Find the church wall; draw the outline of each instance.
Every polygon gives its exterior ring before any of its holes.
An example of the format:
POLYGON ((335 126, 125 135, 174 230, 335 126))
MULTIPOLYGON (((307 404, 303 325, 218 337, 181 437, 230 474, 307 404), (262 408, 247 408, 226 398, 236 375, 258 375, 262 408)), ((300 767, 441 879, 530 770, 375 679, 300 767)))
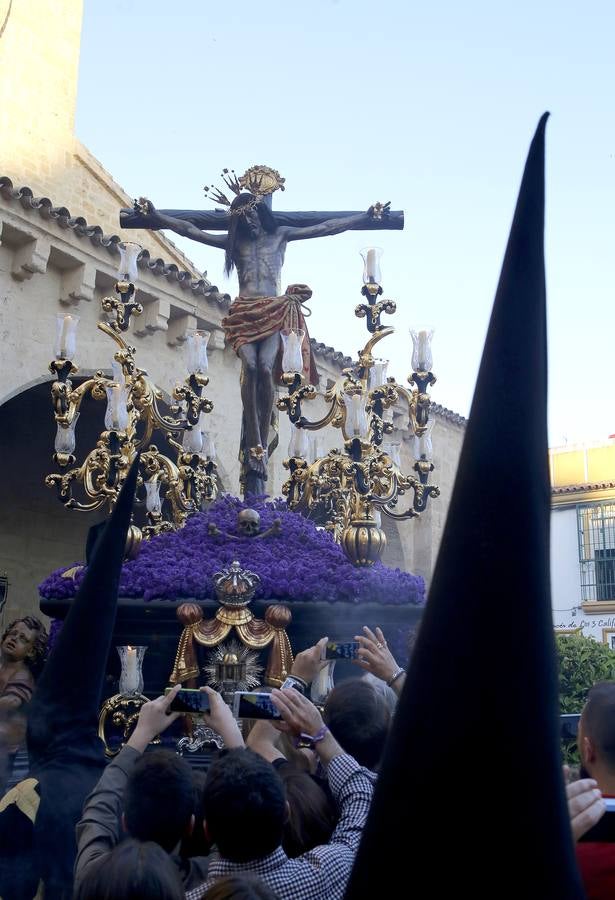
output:
MULTIPOLYGON (((0 175, 7 175, 15 185, 28 185, 36 197, 50 197, 70 210, 73 216, 82 216, 112 235, 119 230, 119 208, 132 205, 132 200, 74 134, 82 17, 82 0, 36 0, 35 4, 14 0, 0 43, 0 175)), ((154 258, 161 257, 198 277, 198 272, 192 263, 170 240, 155 232, 134 230, 130 239, 141 244, 154 258)), ((9 0, 0 0, 0 19, 4 19, 9 0)))

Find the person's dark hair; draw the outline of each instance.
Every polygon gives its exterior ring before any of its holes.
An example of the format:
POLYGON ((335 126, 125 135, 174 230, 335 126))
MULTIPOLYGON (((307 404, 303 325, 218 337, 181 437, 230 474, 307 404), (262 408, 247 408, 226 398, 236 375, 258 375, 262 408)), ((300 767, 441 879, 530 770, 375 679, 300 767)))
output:
POLYGON ((286 798, 283 783, 271 764, 249 749, 234 749, 220 756, 211 766, 207 774, 203 798, 204 815, 209 838, 217 847, 222 857, 235 862, 245 862, 263 857, 271 853, 281 845, 284 823, 286 816, 286 798))
POLYGON ((129 835, 139 840, 155 842, 168 852, 172 851, 189 827, 195 804, 192 770, 187 762, 169 751, 156 750, 145 754, 137 761, 128 779, 124 793, 124 814, 129 835))
POLYGON ((88 868, 74 895, 74 900, 184 900, 184 890, 176 867, 167 853, 156 843, 126 840, 115 847, 110 853, 106 854, 95 864, 88 868))
POLYGON ((600 756, 609 767, 615 769, 615 681, 606 681, 595 684, 590 690, 582 713, 583 731, 593 741, 600 756))
MULTIPOLYGON (((225 266, 224 270, 227 276, 231 275, 235 267, 235 248, 238 228, 241 231, 245 229, 244 215, 241 211, 244 207, 254 203, 255 197, 250 193, 240 193, 232 202, 230 208, 230 220, 225 248, 225 266)), ((256 204, 256 209, 263 229, 269 233, 274 233, 278 227, 273 214, 265 202, 259 200, 256 204)))
POLYGON ((184 859, 196 856, 205 856, 209 854, 210 847, 205 834, 204 827, 203 795, 206 778, 205 772, 200 770, 192 770, 194 801, 193 811, 194 819, 194 827, 190 835, 185 835, 181 843, 180 854, 184 859))
POLYGON ((242 875, 230 875, 219 879, 203 896, 202 900, 278 900, 278 895, 274 893, 268 885, 256 878, 242 875))
POLYGON ((359 764, 370 769, 376 768, 382 756, 391 721, 391 713, 383 696, 373 688, 369 682, 363 679, 349 678, 335 686, 327 698, 324 709, 323 718, 333 735, 345 751, 356 759, 359 764))
POLYGON ((289 763, 278 766, 277 771, 283 781, 289 808, 289 815, 284 827, 282 846, 287 855, 292 858, 299 856, 315 847, 329 843, 337 821, 337 813, 332 801, 322 788, 308 773, 299 770, 293 765, 289 763))
POLYGON ((15 625, 22 623, 29 629, 35 632, 32 654, 24 660, 25 663, 35 675, 39 674, 46 656, 48 637, 48 633, 44 625, 37 617, 28 615, 12 621, 5 630, 0 640, 0 644, 4 642, 5 638, 15 625))

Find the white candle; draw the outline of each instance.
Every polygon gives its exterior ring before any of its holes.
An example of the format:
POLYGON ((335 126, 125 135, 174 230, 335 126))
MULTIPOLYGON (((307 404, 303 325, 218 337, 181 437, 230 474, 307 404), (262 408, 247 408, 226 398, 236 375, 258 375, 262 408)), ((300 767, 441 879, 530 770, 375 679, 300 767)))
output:
POLYGON ((72 318, 70 315, 64 316, 62 330, 60 340, 60 350, 61 358, 66 358, 67 348, 67 339, 72 318))
POLYGON ((303 369, 303 359, 301 350, 304 337, 304 332, 300 330, 296 331, 290 330, 287 334, 283 333, 282 336, 284 346, 283 353, 282 367, 284 372, 297 372, 301 373, 303 369))
POLYGON ((69 336, 70 338, 71 328, 73 321, 73 317, 70 315, 65 315, 63 318, 62 328, 59 342, 60 352, 59 351, 60 358, 64 359, 68 358, 72 355, 71 350, 69 336))
POLYGON ((415 372, 427 372, 431 371, 433 363, 431 344, 433 334, 432 330, 423 329, 418 331, 411 329, 410 332, 413 342, 412 365, 415 372))
POLYGON ((373 283, 376 281, 376 269, 377 257, 375 249, 369 249, 367 253, 366 267, 369 280, 373 283))
POLYGON ((127 692, 134 693, 138 691, 139 683, 137 665, 137 652, 136 648, 128 646, 127 648, 126 663, 126 670, 125 687, 127 692))
POLYGON ((420 330, 418 337, 418 347, 419 365, 422 371, 425 371, 428 346, 428 336, 426 330, 420 330))

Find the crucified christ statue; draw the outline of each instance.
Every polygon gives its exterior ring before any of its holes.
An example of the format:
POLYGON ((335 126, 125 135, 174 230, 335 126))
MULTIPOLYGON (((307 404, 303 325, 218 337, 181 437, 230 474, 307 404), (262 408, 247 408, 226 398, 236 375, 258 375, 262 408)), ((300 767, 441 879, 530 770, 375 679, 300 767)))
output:
POLYGON ((228 276, 236 269, 240 292, 222 323, 227 338, 242 362, 241 393, 243 408, 243 428, 241 452, 243 493, 264 494, 269 446, 268 438, 273 412, 276 377, 279 377, 280 332, 286 329, 306 331, 303 346, 304 375, 313 384, 318 377, 305 321, 304 304, 312 294, 307 285, 292 285, 281 295, 281 274, 287 244, 292 241, 332 235, 349 230, 372 228, 403 228, 403 213, 390 213, 389 204, 372 206, 364 213, 273 213, 270 204, 270 194, 284 183, 278 173, 265 167, 255 167, 239 179, 225 181, 237 195, 231 203, 225 195, 218 192, 214 198, 228 206, 229 213, 174 210, 157 210, 150 201, 141 198, 132 210, 122 210, 120 221, 124 228, 170 229, 178 234, 225 251, 225 270, 228 276), (227 229, 225 234, 213 234, 202 229, 205 223, 210 227, 227 229))

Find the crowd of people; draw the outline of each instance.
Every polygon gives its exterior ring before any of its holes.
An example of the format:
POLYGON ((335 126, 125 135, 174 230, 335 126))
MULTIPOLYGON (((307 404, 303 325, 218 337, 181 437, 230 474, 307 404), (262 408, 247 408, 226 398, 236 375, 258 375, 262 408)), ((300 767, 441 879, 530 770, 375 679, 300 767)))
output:
MULTIPOLYGON (((208 725, 222 737, 225 747, 205 772, 194 769, 181 756, 151 745, 182 713, 169 711, 180 685, 142 707, 135 730, 85 800, 76 831, 73 896, 79 900, 119 900, 176 898, 220 900, 343 899, 367 816, 389 730, 407 674, 391 654, 382 630, 365 627, 356 640, 360 646, 355 664, 364 670, 361 678, 348 678, 335 686, 320 709, 309 698, 309 686, 321 670, 325 639, 297 655, 285 686, 270 692, 280 720, 243 720, 243 729, 220 694, 206 686, 210 711, 202 713, 208 725)), ((615 682, 597 684, 591 691, 580 719, 578 741, 581 764, 578 780, 567 774, 567 798, 578 862, 588 898, 598 900, 615 895, 615 682)), ((2 637, 3 687, 0 703, 5 730, 33 691, 33 674, 42 659, 46 634, 38 620, 27 618, 11 624, 2 637)))
POLYGON ((323 640, 297 655, 287 685, 270 693, 282 720, 257 720, 244 734, 220 694, 205 686, 210 710, 203 714, 208 725, 223 737, 225 748, 203 777, 179 757, 167 751, 145 749, 181 714, 168 712, 179 688, 143 706, 136 728, 124 748, 108 766, 86 802, 77 829, 75 896, 80 898, 174 896, 179 891, 192 900, 203 897, 342 898, 361 837, 394 710, 394 703, 405 674, 389 651, 382 631, 366 629, 356 640, 362 645, 356 663, 367 671, 365 677, 343 681, 331 691, 321 712, 307 696, 308 687, 322 666, 323 640), (144 882, 135 894, 135 870, 142 871, 144 882), (130 884, 120 874, 128 867, 132 873, 130 884), (117 893, 122 882, 128 892, 117 893))

